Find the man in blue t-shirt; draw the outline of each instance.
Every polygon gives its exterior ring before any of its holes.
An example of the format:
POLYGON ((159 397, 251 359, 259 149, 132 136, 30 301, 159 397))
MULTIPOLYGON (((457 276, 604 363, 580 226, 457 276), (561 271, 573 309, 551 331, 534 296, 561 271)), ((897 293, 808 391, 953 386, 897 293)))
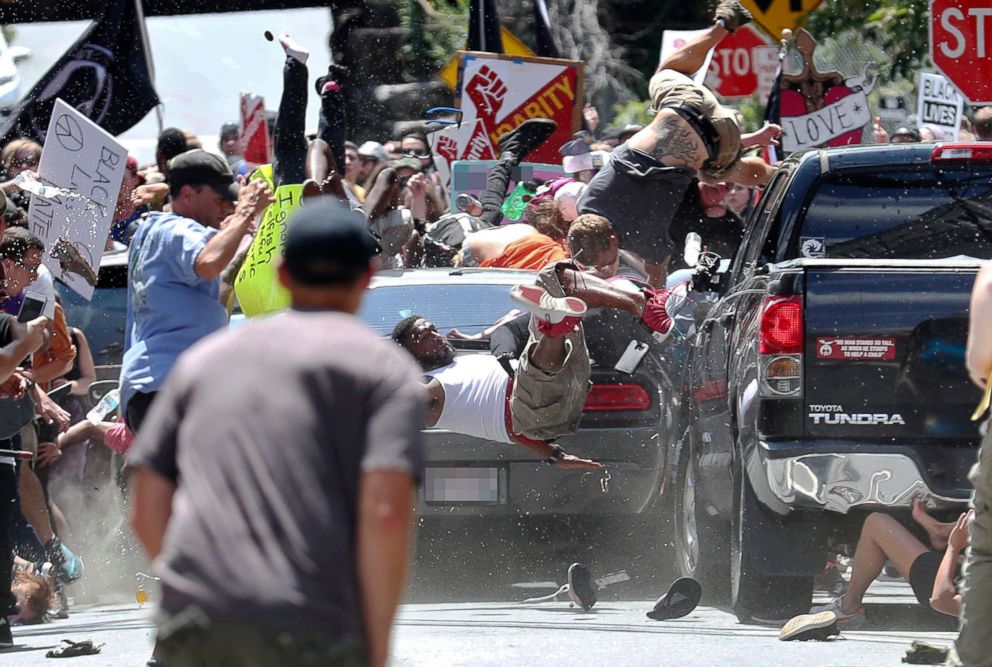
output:
POLYGON ((173 212, 154 213, 138 227, 130 245, 128 301, 125 347, 120 383, 122 411, 131 430, 137 434, 145 414, 179 354, 207 335, 226 326, 228 317, 226 308, 220 301, 220 275, 234 257, 244 236, 254 232, 256 218, 273 199, 269 187, 261 180, 239 187, 226 160, 202 150, 192 150, 175 157, 169 164, 169 184, 173 212))

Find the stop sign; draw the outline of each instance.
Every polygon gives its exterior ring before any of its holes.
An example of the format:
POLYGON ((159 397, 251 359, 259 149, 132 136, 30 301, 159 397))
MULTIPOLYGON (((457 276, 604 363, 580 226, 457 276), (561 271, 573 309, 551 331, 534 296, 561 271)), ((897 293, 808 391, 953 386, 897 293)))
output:
POLYGON ((930 0, 930 53, 932 61, 949 80, 973 103, 992 103, 992 6, 988 0, 930 0))
POLYGON ((745 26, 724 38, 714 50, 706 80, 706 85, 725 98, 747 97, 758 91, 760 84, 769 83, 773 79, 778 65, 775 47, 769 45, 768 41, 750 26, 745 26))

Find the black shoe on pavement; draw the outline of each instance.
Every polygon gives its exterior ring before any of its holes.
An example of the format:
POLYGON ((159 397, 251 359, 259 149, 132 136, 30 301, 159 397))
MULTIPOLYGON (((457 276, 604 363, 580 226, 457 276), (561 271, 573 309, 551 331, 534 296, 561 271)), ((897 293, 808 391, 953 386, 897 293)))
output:
POLYGON ((597 601, 597 596, 590 571, 586 566, 580 563, 574 563, 569 567, 568 574, 568 594, 571 600, 585 611, 587 611, 595 605, 597 601))
POLYGON ((789 620, 782 628, 778 638, 783 641, 803 641, 816 640, 823 641, 828 639, 832 636, 839 636, 840 632, 837 626, 837 618, 835 613, 831 611, 824 611, 819 613, 799 615, 789 620))
POLYGON ((10 648, 13 647, 13 642, 12 633, 9 621, 6 616, 0 616, 0 649, 10 648))
POLYGON ((698 581, 689 577, 683 577, 675 581, 664 595, 656 601, 652 610, 647 612, 647 616, 654 620, 669 620, 684 617, 695 609, 701 599, 702 588, 698 581))
POLYGON ((721 21, 728 32, 734 33, 736 29, 750 23, 753 19, 753 15, 737 0, 720 0, 714 13, 714 21, 721 21))
POLYGON ((557 128, 557 124, 554 120, 542 118, 533 118, 525 121, 512 130, 501 135, 497 141, 499 154, 512 153, 518 161, 523 161, 526 155, 535 149, 551 136, 557 128))

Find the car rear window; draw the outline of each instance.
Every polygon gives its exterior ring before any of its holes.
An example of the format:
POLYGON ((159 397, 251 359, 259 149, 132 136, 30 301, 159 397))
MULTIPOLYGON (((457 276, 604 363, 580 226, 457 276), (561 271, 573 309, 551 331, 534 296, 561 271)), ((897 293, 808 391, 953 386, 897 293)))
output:
POLYGON ((432 321, 443 334, 455 327, 465 333, 477 333, 516 306, 509 296, 510 285, 502 284, 436 284, 431 285, 401 285, 377 287, 366 294, 359 315, 363 321, 381 335, 389 335, 400 320, 411 315, 420 315, 432 321))
POLYGON ((992 169, 900 171, 845 174, 825 177, 814 192, 803 221, 796 254, 805 257, 887 259, 936 259, 962 255, 980 258, 992 258, 992 169))

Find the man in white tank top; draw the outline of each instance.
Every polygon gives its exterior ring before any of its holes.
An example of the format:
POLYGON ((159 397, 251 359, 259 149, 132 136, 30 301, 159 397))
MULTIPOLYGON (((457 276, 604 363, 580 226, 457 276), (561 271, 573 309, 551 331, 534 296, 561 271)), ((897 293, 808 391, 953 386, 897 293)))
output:
POLYGON ((410 352, 431 379, 426 386, 430 402, 425 425, 497 442, 522 444, 554 467, 569 469, 597 469, 601 464, 565 453, 554 440, 577 429, 590 383, 590 361, 580 320, 588 306, 617 308, 635 313, 657 331, 646 316, 648 298, 644 294, 624 292, 595 277, 578 271, 574 263, 556 263, 539 272, 536 285, 518 285, 511 288, 511 297, 531 314, 529 338, 512 378, 495 356, 484 354, 456 355, 454 348, 429 320, 415 314, 398 323, 391 337, 410 352))

